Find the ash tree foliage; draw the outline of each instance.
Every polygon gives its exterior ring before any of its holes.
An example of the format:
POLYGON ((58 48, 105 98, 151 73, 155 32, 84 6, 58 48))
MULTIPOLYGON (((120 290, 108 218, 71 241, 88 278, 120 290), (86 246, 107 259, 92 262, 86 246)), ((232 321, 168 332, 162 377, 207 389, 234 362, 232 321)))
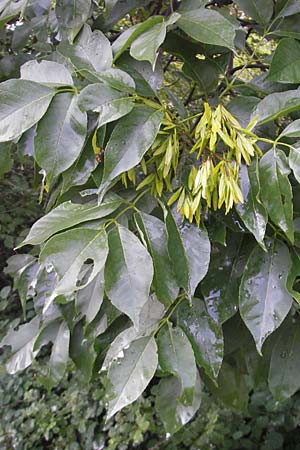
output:
POLYGON ((245 0, 208 2, 204 0, 151 1, 1 0, 0 5, 1 46, 0 129, 2 172, 10 170, 5 166, 15 154, 32 156, 46 212, 18 245, 5 270, 13 279, 21 300, 24 317, 12 323, 1 345, 11 347, 6 367, 12 374, 29 366, 45 345, 50 349, 44 382, 50 389, 61 381, 70 357, 87 381, 106 375, 105 398, 108 418, 137 399, 151 382, 155 386, 157 410, 168 434, 174 433, 194 416, 200 405, 203 383, 227 404, 247 412, 248 393, 266 381, 278 402, 288 398, 300 388, 300 320, 299 316, 300 236, 300 30, 300 1, 291 0, 245 0), (36 315, 29 320, 26 315, 28 302, 33 302, 36 315))

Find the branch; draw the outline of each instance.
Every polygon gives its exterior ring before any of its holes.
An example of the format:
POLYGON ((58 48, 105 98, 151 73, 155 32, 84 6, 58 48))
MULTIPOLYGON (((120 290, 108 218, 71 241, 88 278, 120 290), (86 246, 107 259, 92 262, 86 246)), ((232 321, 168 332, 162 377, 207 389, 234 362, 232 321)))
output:
POLYGON ((230 70, 228 71, 228 75, 232 75, 236 72, 245 68, 249 68, 251 69, 258 68, 264 71, 268 70, 269 66, 259 62, 255 63, 253 63, 245 65, 241 65, 234 67, 230 70))

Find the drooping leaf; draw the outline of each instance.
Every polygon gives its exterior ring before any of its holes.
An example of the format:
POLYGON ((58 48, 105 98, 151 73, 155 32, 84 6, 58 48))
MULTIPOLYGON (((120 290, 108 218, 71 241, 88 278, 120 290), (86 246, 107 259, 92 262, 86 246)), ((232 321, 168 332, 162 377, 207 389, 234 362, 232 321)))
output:
POLYGON ((217 385, 211 382, 207 383, 211 392, 217 397, 226 405, 232 408, 242 411, 246 415, 248 414, 249 392, 249 387, 247 384, 247 375, 245 374, 239 369, 224 361, 218 376, 217 385))
POLYGON ((289 270, 286 282, 286 287, 290 295, 300 304, 300 292, 297 291, 294 287, 295 282, 296 282, 300 275, 300 256, 297 249, 296 251, 295 247, 294 249, 290 250, 291 264, 289 268, 289 270))
POLYGON ((13 159, 11 158, 11 154, 12 144, 10 143, 0 143, 0 179, 2 178, 5 173, 10 172, 13 166, 13 159))
POLYGON ((234 42, 237 26, 225 17, 216 11, 205 8, 199 8, 194 10, 184 11, 177 23, 182 30, 194 39, 203 43, 222 46, 233 50, 235 49, 234 42))
POLYGON ((146 6, 151 0, 106 0, 105 5, 105 15, 106 19, 105 26, 108 29, 115 23, 129 12, 134 9, 138 7, 146 6))
POLYGON ((112 53, 110 43, 101 31, 97 30, 92 32, 88 25, 84 25, 84 26, 73 45, 65 41, 58 46, 57 51, 71 62, 75 69, 79 70, 82 75, 85 76, 92 75, 92 80, 96 80, 92 72, 101 72, 111 68, 112 62, 112 53))
POLYGON ((95 317, 100 309, 103 301, 104 291, 104 270, 101 270, 96 276, 88 285, 81 289, 77 292, 76 305, 76 309, 80 312, 82 316, 85 316, 87 323, 90 323, 95 317))
POLYGON ((70 201, 63 203, 37 221, 32 227, 28 235, 18 248, 27 244, 36 245, 46 241, 50 237, 58 232, 74 226, 84 222, 102 218, 110 214, 120 206, 122 199, 115 194, 109 193, 100 205, 90 202, 82 204, 75 204, 70 201))
POLYGON ((69 295, 83 286, 77 286, 78 278, 83 265, 88 259, 93 260, 93 267, 84 286, 93 280, 96 275, 101 271, 104 266, 108 252, 107 236, 104 230, 97 230, 85 228, 77 228, 56 235, 49 239, 43 248, 40 255, 40 262, 48 264, 52 264, 59 278, 58 282, 50 296, 47 300, 44 310, 48 308, 54 298, 60 295, 69 295))
POLYGON ((240 311, 243 320, 250 331, 255 341, 258 352, 261 353, 262 346, 267 337, 277 329, 283 321, 290 309, 293 301, 286 288, 286 282, 291 261, 288 249, 284 243, 277 241, 270 241, 268 247, 268 252, 263 251, 260 247, 255 247, 251 254, 247 262, 243 276, 241 281, 239 299, 240 311))
POLYGON ((68 360, 69 354, 70 331, 66 322, 62 321, 58 329, 57 334, 53 342, 49 364, 48 374, 46 382, 49 389, 56 385, 60 382, 65 372, 68 360))
POLYGON ((126 228, 122 226, 118 225, 109 232, 109 253, 105 267, 105 290, 110 300, 118 309, 126 314, 130 318, 137 329, 139 328, 140 314, 143 307, 149 299, 150 288, 153 277, 153 267, 152 260, 148 252, 135 235, 126 228))
POLYGON ((155 24, 150 28, 146 31, 141 34, 133 41, 131 45, 130 52, 131 56, 136 59, 141 61, 145 60, 150 62, 154 71, 158 53, 158 49, 165 39, 167 28, 166 24, 163 20, 162 22, 155 24))
POLYGON ((283 401, 290 397, 300 389, 299 371, 300 367, 300 329, 298 319, 294 322, 290 319, 287 318, 283 325, 280 328, 276 343, 273 349, 272 354, 268 379, 269 388, 277 401, 283 401))
POLYGON ((177 315, 178 319, 178 325, 182 328, 189 339, 193 348, 197 364, 201 367, 203 367, 207 375, 212 379, 216 379, 222 364, 224 349, 223 334, 221 324, 218 325, 207 312, 203 301, 197 298, 194 298, 191 306, 186 302, 179 307, 177 315))
POLYGON ((181 383, 180 398, 181 402, 185 405, 193 405, 194 392, 196 381, 197 369, 193 349, 185 333, 178 327, 174 328, 168 323, 159 333, 157 338, 159 362, 162 369, 166 372, 177 376, 181 383))
POLYGON ((278 116, 286 115, 298 109, 300 105, 300 94, 299 90, 290 90, 282 92, 276 92, 268 95, 258 103, 252 114, 252 117, 258 116, 258 120, 260 125, 275 120, 278 116))
POLYGON ((229 234, 225 247, 222 245, 214 245, 212 252, 209 270, 201 285, 201 291, 204 297, 207 308, 209 314, 214 320, 218 324, 226 322, 229 318, 235 315, 238 310, 239 284, 247 260, 249 255, 249 246, 238 233, 229 234))
POLYGON ((70 93, 62 93, 56 95, 43 119, 39 122, 35 139, 35 157, 37 162, 45 171, 47 175, 47 180, 49 184, 61 173, 68 168, 75 162, 81 151, 85 141, 87 129, 87 120, 86 113, 80 111, 77 102, 77 96, 74 96, 70 93))
POLYGON ((300 146, 298 141, 297 143, 293 145, 290 149, 289 156, 289 165, 292 170, 295 177, 298 182, 300 182, 300 146))
POLYGON ((113 361, 109 369, 108 376, 111 384, 107 394, 109 399, 108 418, 112 417, 115 413, 136 400, 143 392, 153 377, 157 367, 158 362, 157 351, 157 346, 153 337, 143 337, 131 343, 130 347, 125 349, 123 357, 113 361))
POLYGON ((31 60, 22 65, 20 70, 21 74, 21 79, 36 82, 51 87, 60 86, 64 86, 73 85, 73 80, 71 75, 67 68, 62 64, 56 63, 58 62, 44 60, 40 62, 35 60, 31 60))
POLYGON ((154 271, 154 275, 153 284, 156 295, 165 305, 170 305, 177 297, 179 288, 172 268, 172 264, 168 253, 167 240, 167 234, 164 222, 154 216, 144 213, 136 214, 136 221, 141 232, 146 242, 153 261, 154 271))
POLYGON ((0 84, 0 142, 4 142, 18 138, 24 132, 30 128, 41 119, 47 110, 50 103, 55 93, 53 89, 28 80, 14 80, 12 79, 0 84))
POLYGON ((11 346, 12 354, 6 365, 7 371, 11 374, 13 374, 28 367, 32 362, 39 350, 34 350, 34 344, 39 332, 40 319, 41 318, 37 316, 29 322, 25 324, 20 326, 17 331, 11 329, 3 339, 1 343, 1 348, 5 345, 11 346))
POLYGON ((258 243, 264 247, 263 241, 265 234, 268 216, 265 208, 260 199, 260 190, 261 192, 258 168, 258 161, 256 158, 249 167, 241 166, 239 175, 242 193, 244 199, 244 203, 239 203, 236 208, 241 218, 248 229, 254 236, 258 243))
POLYGON ((94 346, 94 337, 84 333, 83 320, 77 322, 73 329, 71 334, 69 350, 70 350, 70 356, 76 366, 82 373, 87 381, 91 379, 94 366, 97 355, 94 346))
POLYGON ((269 22, 271 18, 273 13, 273 9, 274 5, 272 0, 236 0, 237 5, 241 8, 241 10, 249 16, 254 20, 263 25, 265 25, 269 22))
POLYGON ((210 242, 208 238, 207 232, 192 224, 186 224, 178 227, 171 211, 168 211, 165 219, 168 238, 168 248, 179 286, 183 288, 190 297, 194 294, 195 290, 200 282, 205 276, 207 272, 210 259, 210 242))
POLYGON ((280 150, 276 151, 272 149, 263 155, 260 161, 261 196, 263 203, 266 208, 270 218, 273 222, 276 225, 285 233, 289 240, 293 243, 294 238, 293 223, 293 215, 292 192, 291 186, 288 177, 288 169, 282 166, 282 161, 285 157, 284 153, 280 150))
POLYGON ((82 26, 86 21, 88 19, 92 3, 91 0, 57 0, 55 6, 55 10, 59 25, 60 25, 63 31, 67 30, 67 34, 70 40, 72 41, 80 30, 82 26))
POLYGON ((179 399, 181 392, 181 387, 179 379, 174 376, 161 379, 157 387, 155 407, 164 425, 165 431, 171 435, 175 433, 193 418, 200 406, 202 393, 200 378, 198 372, 197 373, 196 382, 194 392, 193 404, 191 406, 187 406, 181 403, 179 399))
MULTIPOLYGON (((123 54, 123 52, 131 46, 133 42, 149 30, 151 35, 151 30, 154 26, 159 25, 161 26, 161 30, 163 30, 163 16, 154 16, 147 19, 147 20, 126 30, 115 40, 112 46, 113 51, 114 55, 114 62, 123 54)), ((154 33, 152 37, 159 41, 161 32, 159 33, 154 33)), ((153 56, 153 49, 152 47, 150 63, 151 62, 153 66, 152 60, 153 56)), ((154 42, 155 54, 157 49, 156 45, 158 42, 154 42)), ((137 42, 142 42, 145 40, 142 38, 137 42)), ((158 30, 155 27, 154 31, 158 30)), ((140 44, 138 48, 142 46, 140 44)), ((156 59, 156 56, 153 57, 156 59)))
POLYGON ((103 193, 109 186, 112 181, 119 175, 137 165, 140 161, 153 142, 159 130, 163 116, 162 111, 154 109, 148 106, 136 106, 130 113, 119 121, 113 131, 105 149, 104 164, 104 170, 102 182, 99 191, 103 193))
POLYGON ((90 84, 80 92, 78 103, 82 111, 93 111, 99 113, 98 123, 98 127, 102 126, 107 123, 117 120, 127 114, 133 109, 134 105, 132 98, 121 92, 99 83, 95 84, 90 84))
POLYGON ((276 48, 272 61, 269 74, 268 76, 268 80, 273 81, 284 83, 300 83, 300 77, 299 73, 300 67, 300 43, 295 39, 286 38, 281 40, 276 48))

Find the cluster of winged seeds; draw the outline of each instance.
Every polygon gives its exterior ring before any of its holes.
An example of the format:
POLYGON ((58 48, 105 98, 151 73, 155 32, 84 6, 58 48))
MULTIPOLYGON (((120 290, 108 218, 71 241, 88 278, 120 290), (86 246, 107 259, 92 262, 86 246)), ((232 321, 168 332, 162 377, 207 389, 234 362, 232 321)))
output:
MULTIPOLYGON (((256 139, 251 132, 256 123, 256 119, 252 120, 244 130, 240 124, 226 108, 220 104, 213 110, 208 103, 204 103, 204 112, 199 116, 199 120, 190 136, 193 146, 188 150, 186 140, 182 141, 177 125, 173 122, 171 116, 166 112, 162 128, 150 150, 143 159, 140 166, 143 177, 142 181, 136 186, 138 190, 146 186, 150 186, 151 194, 156 197, 161 197, 166 190, 172 193, 168 201, 169 206, 177 201, 177 210, 191 222, 195 220, 199 225, 202 208, 221 209, 224 205, 226 215, 234 205, 244 201, 240 186, 239 177, 241 163, 249 165, 255 154, 261 155, 261 151, 256 144, 256 139), (182 169, 178 177, 178 167, 182 167, 181 160, 184 160, 184 169, 188 167, 188 173, 182 169)), ((123 175, 122 181, 127 187, 127 178, 136 185, 136 168, 123 175)))

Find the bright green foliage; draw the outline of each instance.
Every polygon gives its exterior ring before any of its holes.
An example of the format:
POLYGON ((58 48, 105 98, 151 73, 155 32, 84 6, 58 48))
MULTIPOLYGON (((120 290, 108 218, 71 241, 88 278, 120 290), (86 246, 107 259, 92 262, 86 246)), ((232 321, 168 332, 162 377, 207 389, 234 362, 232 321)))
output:
POLYGON ((11 348, 5 365, 10 374, 27 367, 46 349, 50 356, 46 366, 44 384, 51 389, 62 380, 70 357, 86 381, 105 379, 104 399, 107 418, 138 399, 147 387, 156 386, 155 407, 169 435, 176 432, 194 416, 200 405, 203 383, 225 403, 247 413, 249 393, 267 381, 274 397, 280 401, 294 394, 300 387, 298 370, 300 277, 299 238, 300 157, 299 34, 300 11, 298 2, 253 0, 207 2, 200 0, 164 1, 160 2, 56 0, 0 2, 0 17, 2 49, 0 95, 0 175, 9 173, 13 159, 33 157, 35 168, 35 188, 40 184, 40 198, 46 213, 36 222, 8 262, 6 273, 12 276, 23 307, 23 322, 12 322, 0 346, 11 348), (285 366, 281 355, 287 354, 285 366), (18 249, 26 245, 23 255, 18 249))

